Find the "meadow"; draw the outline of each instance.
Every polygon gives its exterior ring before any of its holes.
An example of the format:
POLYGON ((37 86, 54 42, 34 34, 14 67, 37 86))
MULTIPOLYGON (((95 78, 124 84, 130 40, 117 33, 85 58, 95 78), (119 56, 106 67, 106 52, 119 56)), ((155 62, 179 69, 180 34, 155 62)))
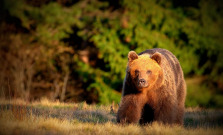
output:
POLYGON ((223 110, 219 109, 218 110, 197 108, 187 108, 185 113, 184 124, 182 127, 175 125, 171 126, 158 124, 159 123, 154 122, 150 124, 142 126, 136 124, 122 125, 116 123, 116 113, 119 106, 115 104, 107 105, 89 105, 85 102, 79 103, 70 103, 52 102, 46 99, 43 99, 39 101, 29 103, 22 100, 8 100, 0 99, 0 134, 8 135, 15 134, 42 134, 46 135, 73 134, 85 134, 83 135, 94 134, 104 135, 111 134, 166 134, 164 135, 173 134, 189 134, 218 135, 223 134, 223 110))

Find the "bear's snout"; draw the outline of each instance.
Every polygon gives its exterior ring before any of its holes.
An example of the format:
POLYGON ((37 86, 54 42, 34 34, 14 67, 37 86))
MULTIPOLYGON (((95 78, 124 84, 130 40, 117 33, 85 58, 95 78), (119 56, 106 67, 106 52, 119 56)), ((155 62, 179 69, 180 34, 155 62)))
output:
POLYGON ((138 82, 138 87, 143 88, 143 87, 147 87, 147 83, 145 79, 139 79, 138 82))

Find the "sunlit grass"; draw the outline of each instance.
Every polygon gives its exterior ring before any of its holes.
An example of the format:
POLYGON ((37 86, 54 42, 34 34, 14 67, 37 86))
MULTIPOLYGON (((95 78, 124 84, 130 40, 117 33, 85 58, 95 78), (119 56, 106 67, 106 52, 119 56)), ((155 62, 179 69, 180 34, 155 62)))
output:
MULTIPOLYGON (((27 102, 21 99, 17 99, 9 100, 0 99, 0 104, 3 105, 11 104, 12 105, 22 105, 39 108, 64 108, 78 110, 98 110, 102 109, 110 112, 111 106, 102 105, 98 105, 94 104, 93 105, 89 105, 85 102, 77 103, 65 103, 57 101, 51 101, 45 98, 44 98, 39 101, 29 102, 27 102)), ((118 105, 113 105, 113 107, 117 112, 118 106, 118 105)))
MULTIPOLYGON (((155 122, 144 126, 134 124, 124 125, 117 124, 115 121, 116 115, 111 112, 111 106, 88 105, 85 102, 76 104, 68 103, 52 102, 45 99, 39 102, 28 103, 23 101, 15 100, 8 101, 4 100, 0 101, 1 106, 0 111, 0 134, 72 134, 82 134, 86 135, 91 134, 132 134, 163 134, 167 135, 171 134, 205 134, 203 135, 212 134, 219 134, 219 135, 223 133, 223 121, 222 110, 206 110, 199 108, 188 108, 185 114, 185 122, 184 126, 177 126, 175 125, 171 126, 159 124, 155 122)), ((117 112, 117 106, 112 108, 117 112)))

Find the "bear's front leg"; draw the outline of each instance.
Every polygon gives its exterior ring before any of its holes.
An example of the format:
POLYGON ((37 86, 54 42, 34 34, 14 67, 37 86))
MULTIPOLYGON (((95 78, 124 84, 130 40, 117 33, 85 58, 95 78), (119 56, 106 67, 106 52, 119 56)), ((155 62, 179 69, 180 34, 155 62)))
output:
POLYGON ((168 102, 168 100, 163 100, 165 101, 167 101, 158 107, 157 108, 154 113, 155 114, 154 119, 155 121, 165 124, 174 124, 174 123, 176 119, 177 111, 176 106, 177 108, 176 103, 172 102, 168 102))
POLYGON ((144 97, 143 95, 136 95, 130 94, 132 95, 127 95, 123 97, 117 114, 117 122, 120 123, 138 123, 141 117, 142 113, 143 106, 145 105, 145 101, 144 99, 143 101, 144 97))

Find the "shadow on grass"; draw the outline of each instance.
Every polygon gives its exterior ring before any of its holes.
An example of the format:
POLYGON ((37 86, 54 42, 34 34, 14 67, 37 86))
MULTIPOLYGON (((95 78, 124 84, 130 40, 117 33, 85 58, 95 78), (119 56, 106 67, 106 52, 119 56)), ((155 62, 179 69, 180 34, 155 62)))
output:
POLYGON ((208 110, 205 109, 201 110, 189 111, 185 112, 184 123, 184 127, 189 128, 195 128, 199 127, 210 128, 219 127, 223 127, 223 110, 208 110))
POLYGON ((82 122, 86 122, 101 123, 111 122, 115 123, 115 114, 111 114, 106 112, 97 110, 95 111, 87 111, 77 110, 79 111, 75 111, 73 114, 74 118, 75 118, 82 122))

